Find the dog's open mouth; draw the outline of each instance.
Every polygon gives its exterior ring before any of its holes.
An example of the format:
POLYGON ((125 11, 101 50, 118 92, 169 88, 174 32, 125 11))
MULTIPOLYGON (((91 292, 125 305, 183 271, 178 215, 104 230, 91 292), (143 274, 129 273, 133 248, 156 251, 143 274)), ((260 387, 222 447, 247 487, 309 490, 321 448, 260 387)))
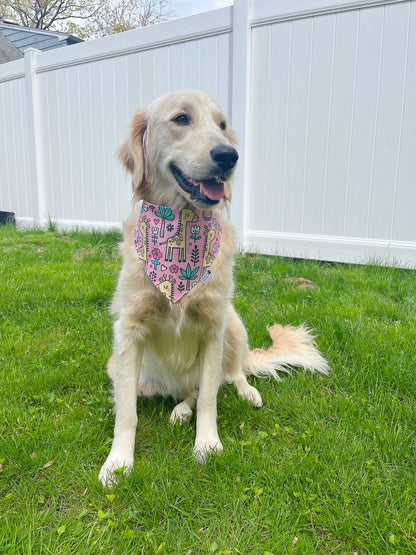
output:
POLYGON ((190 194, 191 200, 198 201, 207 205, 216 205, 224 196, 224 183, 220 177, 213 178, 202 181, 192 179, 186 176, 175 166, 171 165, 172 172, 178 184, 186 193, 190 194))

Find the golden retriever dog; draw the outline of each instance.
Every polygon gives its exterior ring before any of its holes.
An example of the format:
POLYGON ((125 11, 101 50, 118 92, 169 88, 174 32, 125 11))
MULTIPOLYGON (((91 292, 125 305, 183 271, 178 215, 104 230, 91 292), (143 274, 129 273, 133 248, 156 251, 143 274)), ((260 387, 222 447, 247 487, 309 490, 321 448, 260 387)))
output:
POLYGON ((261 394, 246 380, 249 375, 278 377, 278 371, 287 371, 293 366, 327 374, 328 365, 315 346, 313 337, 307 328, 275 325, 268 329, 274 345, 267 351, 257 349, 249 351, 247 333, 232 304, 235 242, 233 227, 226 219, 226 207, 231 198, 230 182, 238 159, 234 135, 217 103, 202 91, 180 90, 163 96, 133 116, 128 137, 119 150, 120 160, 131 174, 134 198, 132 213, 125 223, 121 250, 123 262, 112 307, 115 316, 113 353, 108 363, 108 373, 114 384, 115 418, 114 438, 109 456, 101 468, 99 479, 104 486, 110 486, 117 477, 117 470, 126 474, 132 470, 137 422, 136 405, 137 396, 170 395, 178 402, 171 414, 171 421, 183 423, 191 417, 196 402, 196 434, 194 453, 197 460, 203 462, 209 454, 223 449, 217 430, 217 392, 222 383, 233 383, 239 395, 256 407, 262 406, 261 394))

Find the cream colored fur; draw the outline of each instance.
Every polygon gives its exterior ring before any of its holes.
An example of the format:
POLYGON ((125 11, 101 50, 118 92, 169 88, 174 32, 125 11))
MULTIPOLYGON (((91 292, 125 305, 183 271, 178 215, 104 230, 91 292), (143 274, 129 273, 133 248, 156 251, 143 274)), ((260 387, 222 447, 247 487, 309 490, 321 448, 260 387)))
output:
POLYGON ((137 421, 136 408, 136 395, 169 395, 180 401, 171 414, 171 422, 183 422, 192 416, 194 404, 197 400, 195 455, 202 462, 210 452, 223 450, 218 434, 216 399, 219 386, 225 382, 234 384, 240 396, 259 408, 262 404, 260 393, 246 381, 249 374, 278 377, 276 372, 296 366, 325 373, 329 367, 316 348, 311 333, 304 327, 293 328, 274 325, 269 331, 274 344, 268 351, 256 350, 249 352, 246 329, 232 306, 234 251, 234 232, 225 215, 226 202, 231 198, 230 180, 234 169, 221 173, 226 179, 224 197, 214 209, 221 222, 223 231, 220 251, 212 267, 212 276, 206 284, 199 283, 177 303, 171 303, 149 280, 135 250, 134 234, 139 212, 138 201, 143 199, 156 204, 181 209, 188 207, 207 208, 192 201, 174 179, 170 166, 174 164, 186 175, 198 181, 218 176, 218 170, 209 153, 216 145, 234 145, 234 136, 216 102, 200 91, 181 90, 164 96, 133 117, 128 137, 119 152, 121 160, 132 176, 134 208, 124 225, 124 237, 121 247, 123 263, 112 307, 116 318, 114 326, 114 350, 108 364, 108 373, 113 381, 116 413, 114 435, 111 451, 100 472, 99 479, 107 487, 115 480, 114 471, 122 467, 127 474, 133 466, 135 437, 137 421), (190 122, 180 126, 174 119, 184 113, 190 122))

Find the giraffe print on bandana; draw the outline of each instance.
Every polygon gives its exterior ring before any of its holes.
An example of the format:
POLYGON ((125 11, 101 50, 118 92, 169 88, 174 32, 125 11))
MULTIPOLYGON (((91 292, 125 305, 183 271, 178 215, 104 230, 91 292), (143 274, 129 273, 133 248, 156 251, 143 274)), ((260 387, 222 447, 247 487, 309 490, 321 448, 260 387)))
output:
POLYGON ((153 283, 171 302, 176 303, 200 281, 204 284, 210 277, 212 272, 211 267, 220 249, 221 239, 221 224, 211 210, 187 209, 177 210, 143 201, 137 227, 135 231, 135 247, 139 258, 149 278, 153 283))

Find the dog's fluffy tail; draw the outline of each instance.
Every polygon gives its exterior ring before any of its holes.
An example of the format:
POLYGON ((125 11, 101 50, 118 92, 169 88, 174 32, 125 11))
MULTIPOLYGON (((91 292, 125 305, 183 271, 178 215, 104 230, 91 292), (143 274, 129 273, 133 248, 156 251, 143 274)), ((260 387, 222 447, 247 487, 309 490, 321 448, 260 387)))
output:
POLYGON ((272 377, 279 381, 279 372, 290 372, 293 367, 300 367, 313 372, 319 372, 327 375, 329 371, 329 366, 317 348, 314 340, 314 336, 309 328, 303 325, 298 327, 288 326, 282 326, 277 324, 269 328, 267 328, 272 340, 273 344, 267 351, 260 349, 255 349, 249 352, 246 358, 244 366, 244 373, 247 375, 253 375, 261 377, 272 377))

